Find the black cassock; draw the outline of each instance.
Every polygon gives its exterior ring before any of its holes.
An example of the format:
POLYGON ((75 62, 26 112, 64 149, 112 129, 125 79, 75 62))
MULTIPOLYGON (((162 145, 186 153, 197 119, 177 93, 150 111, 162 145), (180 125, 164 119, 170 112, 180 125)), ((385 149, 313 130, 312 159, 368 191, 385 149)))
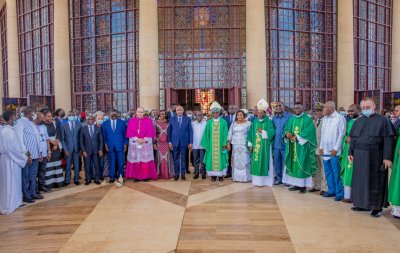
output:
POLYGON ((388 174, 387 170, 381 171, 383 160, 393 160, 394 144, 394 139, 396 131, 393 125, 388 119, 378 114, 374 114, 369 117, 362 116, 355 121, 350 133, 351 140, 350 144, 349 155, 353 155, 353 173, 352 182, 351 199, 355 207, 373 210, 381 210, 383 206, 387 208, 387 196, 388 174))

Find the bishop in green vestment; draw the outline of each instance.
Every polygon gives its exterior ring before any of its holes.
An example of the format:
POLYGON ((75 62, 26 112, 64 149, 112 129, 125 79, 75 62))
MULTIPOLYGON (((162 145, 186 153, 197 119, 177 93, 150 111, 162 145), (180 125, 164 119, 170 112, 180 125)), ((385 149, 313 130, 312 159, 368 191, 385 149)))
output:
POLYGON ((353 172, 353 164, 348 158, 348 154, 350 143, 350 133, 351 129, 361 110, 360 105, 354 104, 349 107, 348 111, 348 115, 350 119, 347 123, 346 129, 346 133, 343 139, 342 144, 342 152, 340 156, 340 164, 341 170, 340 174, 344 187, 344 198, 343 202, 350 203, 351 187, 353 172))
POLYGON ((249 130, 247 138, 248 144, 251 154, 251 167, 252 181, 254 185, 259 186, 272 186, 274 181, 274 173, 271 147, 273 143, 275 135, 275 128, 273 122, 266 116, 266 112, 269 106, 267 102, 263 98, 257 103, 258 111, 258 117, 252 124, 249 130))
POLYGON ((213 102, 210 108, 213 117, 208 121, 202 138, 201 144, 204 148, 206 152, 204 158, 204 162, 206 165, 206 170, 208 175, 211 176, 211 181, 215 181, 218 176, 219 181, 223 181, 223 178, 226 174, 227 170, 227 166, 228 154, 227 145, 228 129, 226 121, 220 118, 220 115, 222 107, 216 102, 213 102))
POLYGON ((286 174, 283 179, 283 182, 294 186, 288 190, 293 191, 299 190, 301 194, 306 192, 306 187, 312 187, 312 177, 318 169, 316 161, 315 152, 317 143, 316 138, 316 130, 312 120, 307 114, 303 113, 303 107, 301 103, 296 103, 294 107, 295 115, 290 118, 286 124, 284 129, 285 135, 284 137, 287 142, 285 154, 285 164, 286 174))
MULTIPOLYGON (((391 212, 394 217, 399 218, 400 218, 400 159, 400 137, 398 137, 397 140, 394 156, 392 169, 390 177, 388 193, 388 200, 392 205, 392 210, 391 212)), ((399 136, 399 131, 398 134, 399 136)))

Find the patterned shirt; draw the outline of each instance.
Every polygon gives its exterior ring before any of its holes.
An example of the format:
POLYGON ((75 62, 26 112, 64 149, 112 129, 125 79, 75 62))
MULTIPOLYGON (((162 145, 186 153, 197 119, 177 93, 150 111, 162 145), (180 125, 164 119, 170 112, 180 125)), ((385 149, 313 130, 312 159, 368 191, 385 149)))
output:
POLYGON ((40 141, 39 134, 36 125, 26 117, 21 117, 17 122, 15 129, 16 134, 24 153, 28 152, 28 150, 31 154, 31 158, 34 159, 38 159, 40 154, 40 144, 39 146, 40 141))

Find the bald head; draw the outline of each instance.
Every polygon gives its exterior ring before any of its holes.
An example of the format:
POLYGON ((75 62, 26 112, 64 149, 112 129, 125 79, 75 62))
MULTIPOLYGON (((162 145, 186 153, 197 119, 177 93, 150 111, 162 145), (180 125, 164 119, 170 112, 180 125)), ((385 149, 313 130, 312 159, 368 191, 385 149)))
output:
POLYGON ((335 102, 331 101, 329 101, 324 104, 323 114, 326 116, 330 116, 333 112, 334 114, 336 106, 335 102))

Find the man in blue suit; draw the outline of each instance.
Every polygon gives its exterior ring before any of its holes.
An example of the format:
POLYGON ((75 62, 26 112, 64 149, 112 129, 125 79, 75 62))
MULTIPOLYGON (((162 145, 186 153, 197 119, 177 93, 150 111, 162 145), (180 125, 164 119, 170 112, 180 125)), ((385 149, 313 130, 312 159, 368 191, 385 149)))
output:
POLYGON ((173 150, 173 154, 175 175, 174 180, 178 180, 180 174, 182 180, 186 180, 185 174, 186 170, 186 153, 192 148, 193 138, 192 130, 191 119, 184 114, 184 110, 182 106, 176 106, 176 116, 172 117, 169 122, 168 131, 168 140, 170 149, 173 150))
POLYGON ((70 111, 68 117, 68 123, 61 125, 61 142, 64 153, 66 159, 65 178, 65 186, 70 185, 71 175, 71 167, 73 163, 74 169, 74 184, 79 185, 79 152, 80 151, 79 136, 81 127, 80 123, 75 121, 75 113, 72 111, 70 111))
MULTIPOLYGON (((229 105, 228 112, 229 113, 228 116, 224 116, 223 119, 227 122, 228 128, 229 129, 232 123, 233 124, 235 122, 236 114, 236 106, 234 105, 229 105)), ((228 174, 224 177, 226 178, 228 178, 232 177, 232 169, 231 165, 232 153, 232 146, 229 152, 228 166, 227 173, 228 174)))
POLYGON ((126 137, 126 124, 122 119, 117 118, 118 112, 117 110, 113 109, 110 114, 110 120, 105 121, 102 126, 104 145, 105 143, 105 151, 108 153, 109 167, 110 184, 115 182, 115 178, 118 178, 123 175, 124 169, 125 155, 123 154, 127 151, 128 140, 126 137), (117 176, 115 172, 116 162, 118 163, 118 169, 117 176))

